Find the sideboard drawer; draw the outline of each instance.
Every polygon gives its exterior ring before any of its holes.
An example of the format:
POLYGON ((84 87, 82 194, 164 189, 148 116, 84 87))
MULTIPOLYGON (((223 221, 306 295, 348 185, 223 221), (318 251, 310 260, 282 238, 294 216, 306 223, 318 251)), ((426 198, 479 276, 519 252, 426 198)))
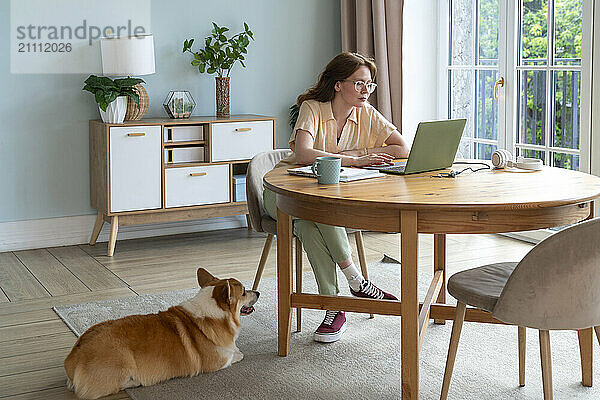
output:
POLYGON ((229 165, 214 165, 210 166, 171 168, 165 169, 165 196, 167 208, 197 205, 229 202, 230 198, 229 171, 229 165))
POLYGON ((250 159, 260 152, 272 150, 274 146, 273 140, 274 136, 273 127, 273 120, 268 121, 234 122, 216 123, 212 124, 211 153, 211 162, 250 159))
POLYGON ((161 208, 161 126, 132 126, 130 127, 110 127, 110 149, 109 153, 110 165, 110 212, 116 212, 161 208))

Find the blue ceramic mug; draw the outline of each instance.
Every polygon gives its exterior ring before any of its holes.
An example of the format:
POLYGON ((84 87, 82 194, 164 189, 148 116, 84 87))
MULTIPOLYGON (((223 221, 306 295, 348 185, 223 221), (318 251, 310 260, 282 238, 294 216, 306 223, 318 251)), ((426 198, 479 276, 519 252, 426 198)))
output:
POLYGON ((313 173, 317 176, 318 182, 320 184, 332 184, 339 183, 340 178, 341 164, 341 158, 337 157, 327 156, 322 157, 317 157, 315 162, 313 163, 312 168, 313 173))

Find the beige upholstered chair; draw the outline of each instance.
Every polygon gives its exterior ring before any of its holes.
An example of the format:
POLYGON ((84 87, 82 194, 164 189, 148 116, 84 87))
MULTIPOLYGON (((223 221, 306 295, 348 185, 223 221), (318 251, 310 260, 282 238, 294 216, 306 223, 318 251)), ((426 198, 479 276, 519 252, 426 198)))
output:
POLYGON ((488 265, 456 273, 448 281, 448 292, 458 300, 444 377, 441 399, 446 399, 467 304, 492 313, 493 318, 519 327, 519 383, 524 386, 525 327, 539 329, 539 335, 544 398, 552 399, 552 384, 549 330, 580 330, 594 327, 600 341, 600 229, 600 218, 567 228, 539 243, 518 263, 501 263, 488 265))
MULTIPOLYGON (((248 166, 246 184, 247 202, 249 213, 251 226, 255 231, 268 233, 268 235, 261 255, 253 286, 253 290, 257 289, 269 254, 273 239, 277 232, 277 225, 276 221, 268 215, 264 208, 263 199, 263 177, 269 171, 281 160, 291 155, 293 151, 286 149, 280 149, 261 153, 253 158, 248 166)), ((352 230, 348 229, 348 234, 354 234, 357 246, 360 265, 364 277, 368 279, 367 269, 362 234, 360 230, 352 230)), ((300 292, 302 287, 302 245, 297 236, 295 240, 296 276, 296 291, 300 292)), ((301 309, 297 308, 297 330, 301 331, 301 309)))

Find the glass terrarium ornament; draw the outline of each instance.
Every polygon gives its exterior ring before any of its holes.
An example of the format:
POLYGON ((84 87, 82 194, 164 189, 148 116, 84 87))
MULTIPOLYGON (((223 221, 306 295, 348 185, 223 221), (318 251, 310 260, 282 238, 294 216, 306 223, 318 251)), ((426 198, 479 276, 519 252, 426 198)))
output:
POLYGON ((192 112, 196 105, 196 104, 189 91, 170 91, 163 103, 165 109, 170 118, 188 118, 191 116, 192 112))

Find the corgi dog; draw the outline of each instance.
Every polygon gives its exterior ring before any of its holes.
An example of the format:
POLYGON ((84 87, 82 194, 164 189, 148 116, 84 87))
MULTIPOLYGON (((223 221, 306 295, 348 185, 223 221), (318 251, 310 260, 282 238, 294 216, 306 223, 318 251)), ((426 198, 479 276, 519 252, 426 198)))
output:
POLYGON ((218 279, 201 267, 197 272, 197 279, 201 288, 196 296, 178 305, 154 314, 129 316, 96 324, 79 337, 64 363, 67 379, 67 385, 81 399, 94 399, 118 392, 127 388, 152 385, 176 377, 194 376, 200 373, 210 372, 225 368, 244 357, 235 344, 240 330, 240 315, 248 315, 254 310, 253 305, 259 297, 258 292, 245 289, 237 279, 218 279))

